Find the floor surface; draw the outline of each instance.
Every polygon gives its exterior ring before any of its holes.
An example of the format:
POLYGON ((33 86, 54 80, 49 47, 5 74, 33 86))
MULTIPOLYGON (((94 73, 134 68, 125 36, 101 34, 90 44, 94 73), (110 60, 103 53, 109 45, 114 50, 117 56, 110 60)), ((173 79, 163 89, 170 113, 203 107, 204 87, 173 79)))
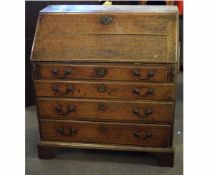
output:
POLYGON ((173 168, 167 167, 158 167, 156 160, 152 157, 145 155, 141 153, 125 152, 106 151, 98 150, 85 150, 75 149, 60 151, 57 157, 51 160, 42 160, 38 158, 37 153, 37 149, 36 145, 39 140, 38 125, 37 126, 36 110, 35 106, 33 106, 26 108, 26 175, 182 175, 183 173, 183 82, 183 76, 181 73, 178 75, 177 92, 177 100, 175 116, 174 138, 175 154, 175 162, 173 168))

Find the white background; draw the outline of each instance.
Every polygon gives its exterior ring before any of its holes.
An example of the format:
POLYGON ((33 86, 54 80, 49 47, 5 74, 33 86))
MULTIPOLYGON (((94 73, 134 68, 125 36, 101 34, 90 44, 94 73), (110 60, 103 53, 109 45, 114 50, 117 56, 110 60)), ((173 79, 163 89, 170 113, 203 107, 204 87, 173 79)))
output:
MULTIPOLYGON (((184 3, 184 174, 189 175, 210 175, 210 63, 210 0, 185 0, 184 3)), ((0 174, 24 175, 25 169, 25 54, 25 1, 19 0, 11 0, 8 2, 1 2, 0 18, 0 41, 1 45, 0 50, 0 59, 1 63, 0 72, 1 79, 0 80, 0 111, 1 117, 0 124, 0 153, 1 166, 0 169, 0 174)))

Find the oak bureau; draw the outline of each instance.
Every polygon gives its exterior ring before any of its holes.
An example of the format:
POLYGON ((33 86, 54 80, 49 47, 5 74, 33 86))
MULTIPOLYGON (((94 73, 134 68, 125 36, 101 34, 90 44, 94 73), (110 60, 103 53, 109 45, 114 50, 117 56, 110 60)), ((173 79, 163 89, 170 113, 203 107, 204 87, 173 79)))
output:
POLYGON ((64 148, 74 148, 97 149, 129 151, 145 152, 158 158, 160 166, 173 166, 174 153, 173 142, 173 136, 175 101, 176 78, 178 33, 178 9, 174 6, 131 6, 63 5, 53 5, 45 8, 39 14, 32 50, 31 57, 35 90, 40 137, 41 141, 38 145, 38 153, 40 158, 48 159, 54 157, 56 150, 64 148))

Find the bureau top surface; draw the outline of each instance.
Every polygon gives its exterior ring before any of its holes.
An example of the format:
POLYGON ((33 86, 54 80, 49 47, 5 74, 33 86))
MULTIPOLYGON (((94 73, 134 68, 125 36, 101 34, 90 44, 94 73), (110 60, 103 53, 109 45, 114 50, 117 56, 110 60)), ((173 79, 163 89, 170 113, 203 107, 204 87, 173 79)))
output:
POLYGON ((173 13, 177 14, 178 12, 178 10, 176 6, 159 6, 134 5, 115 5, 111 6, 93 5, 50 5, 41 11, 41 13, 104 13, 102 12, 121 13, 125 12, 128 13, 158 13, 173 14, 173 13))

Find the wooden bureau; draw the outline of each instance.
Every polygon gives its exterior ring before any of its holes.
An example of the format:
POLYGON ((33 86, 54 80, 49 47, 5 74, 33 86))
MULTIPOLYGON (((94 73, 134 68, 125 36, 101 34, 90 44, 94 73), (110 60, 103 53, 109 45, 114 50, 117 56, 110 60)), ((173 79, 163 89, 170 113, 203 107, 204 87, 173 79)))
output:
POLYGON ((39 158, 54 158, 56 150, 64 148, 76 148, 99 149, 133 151, 146 152, 157 157, 161 166, 173 166, 174 153, 173 144, 173 134, 175 103, 177 55, 178 33, 178 9, 173 6, 94 6, 54 5, 46 8, 40 12, 38 20, 31 56, 33 71, 34 86, 35 88, 40 137, 41 141, 38 145, 39 158))

